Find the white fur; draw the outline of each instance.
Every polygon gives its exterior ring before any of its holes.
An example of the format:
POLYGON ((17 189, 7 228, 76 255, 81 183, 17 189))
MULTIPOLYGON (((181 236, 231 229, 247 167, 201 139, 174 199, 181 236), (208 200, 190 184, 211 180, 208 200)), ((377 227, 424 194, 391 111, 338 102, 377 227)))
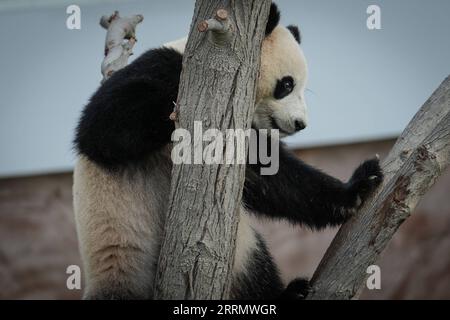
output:
POLYGON ((149 170, 129 171, 115 174, 106 171, 84 157, 80 157, 74 171, 74 181, 73 190, 74 208, 81 255, 84 264, 85 286, 84 296, 89 298, 98 296, 101 292, 109 289, 118 290, 125 290, 124 294, 146 298, 152 298, 154 276, 162 233, 168 193, 170 188, 170 159, 161 155, 156 155, 153 159, 149 159, 149 170), (150 169, 155 163, 159 165, 154 169, 150 169))
POLYGON ((246 271, 246 267, 249 260, 251 254, 257 247, 257 240, 255 234, 255 232, 251 226, 251 222, 250 217, 243 207, 241 207, 240 212, 240 219, 237 233, 236 242, 236 246, 234 266, 234 273, 236 274, 241 273, 246 271))
POLYGON ((187 41, 187 37, 184 37, 177 40, 172 41, 164 44, 163 47, 170 48, 171 48, 182 54, 184 54, 185 49, 187 41))

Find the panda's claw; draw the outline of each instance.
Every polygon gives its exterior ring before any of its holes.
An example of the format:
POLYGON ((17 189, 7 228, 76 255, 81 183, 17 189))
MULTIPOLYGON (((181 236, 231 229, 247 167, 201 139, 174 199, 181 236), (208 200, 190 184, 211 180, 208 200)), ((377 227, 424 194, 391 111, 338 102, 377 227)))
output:
POLYGON ((351 199, 358 199, 358 196, 362 202, 371 194, 373 193, 376 188, 380 185, 383 180, 383 173, 379 162, 379 158, 374 158, 364 162, 356 169, 351 178, 348 184, 350 194, 349 195, 351 199))
POLYGON ((308 279, 302 278, 297 278, 290 282, 289 284, 283 293, 281 297, 282 299, 291 300, 304 300, 308 295, 308 294, 312 292, 312 288, 308 279))

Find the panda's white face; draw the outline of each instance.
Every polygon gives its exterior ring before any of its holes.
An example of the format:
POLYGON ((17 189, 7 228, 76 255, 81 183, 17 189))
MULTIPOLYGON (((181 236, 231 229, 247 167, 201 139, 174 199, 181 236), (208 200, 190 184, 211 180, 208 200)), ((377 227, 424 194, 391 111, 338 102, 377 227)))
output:
MULTIPOLYGON (((264 40, 262 45, 260 75, 258 80, 256 106, 253 122, 253 126, 257 129, 278 129, 281 137, 287 136, 295 133, 305 128, 308 124, 307 109, 304 95, 308 74, 308 70, 306 60, 302 50, 299 44, 289 29, 279 24, 264 40)), ((165 44, 165 47, 172 48, 183 54, 187 41, 187 37, 165 44)))
POLYGON ((281 137, 290 135, 305 128, 308 123, 307 110, 304 93, 307 80, 308 72, 306 60, 302 50, 299 44, 289 30, 282 26, 277 26, 265 39, 262 46, 260 75, 257 87, 257 99, 255 112, 253 120, 253 126, 257 129, 279 129, 281 137))

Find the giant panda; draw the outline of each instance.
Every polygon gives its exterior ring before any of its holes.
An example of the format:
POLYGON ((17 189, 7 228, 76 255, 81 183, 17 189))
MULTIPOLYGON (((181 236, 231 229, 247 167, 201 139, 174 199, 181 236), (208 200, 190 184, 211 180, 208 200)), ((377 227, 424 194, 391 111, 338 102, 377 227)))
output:
MULTIPOLYGON (((184 46, 184 42, 176 42, 161 48, 152 49, 118 72, 100 86, 83 110, 75 135, 75 147, 79 156, 74 172, 73 194, 76 223, 85 277, 84 299, 152 299, 156 268, 163 232, 171 179, 171 134, 175 128, 169 116, 173 110, 173 103, 177 98, 184 46)), ((316 230, 339 225, 346 221, 382 181, 383 176, 377 159, 368 160, 356 169, 349 181, 344 183, 302 162, 281 144, 279 152, 279 172, 272 176, 260 176, 260 164, 247 165, 239 225, 237 235, 232 287, 229 299, 302 299, 308 294, 309 286, 307 279, 295 279, 286 286, 281 280, 278 270, 261 235, 252 228, 252 221, 263 218, 284 219, 295 225, 302 225, 316 230)), ((305 128, 307 120, 304 92, 307 79, 307 64, 301 48, 300 32, 296 26, 283 27, 279 24, 280 13, 276 5, 272 4, 262 48, 254 118, 252 124, 255 129, 278 129, 281 137, 288 136, 305 128)))

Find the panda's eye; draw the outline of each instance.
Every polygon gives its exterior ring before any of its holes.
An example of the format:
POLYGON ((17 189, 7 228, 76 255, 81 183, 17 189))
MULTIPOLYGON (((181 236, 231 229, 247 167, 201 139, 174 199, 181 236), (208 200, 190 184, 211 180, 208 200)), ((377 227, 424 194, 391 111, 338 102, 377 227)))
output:
POLYGON ((282 99, 290 94, 293 90, 295 86, 294 80, 291 76, 287 76, 278 81, 275 90, 274 95, 275 99, 282 99))

